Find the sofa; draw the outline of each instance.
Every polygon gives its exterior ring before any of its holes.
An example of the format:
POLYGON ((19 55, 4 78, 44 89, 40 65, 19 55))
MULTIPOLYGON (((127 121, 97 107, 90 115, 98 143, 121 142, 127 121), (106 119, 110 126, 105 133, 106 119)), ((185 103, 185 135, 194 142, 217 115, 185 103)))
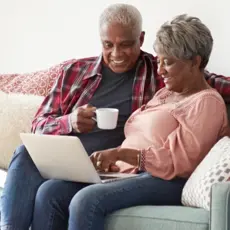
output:
MULTIPOLYGON (((21 142, 19 136, 19 132, 29 132, 32 119, 45 96, 51 88, 55 80, 65 66, 70 64, 75 60, 69 60, 46 70, 25 74, 0 74, 0 163, 0 187, 3 188, 8 166, 14 150, 21 142)), ((212 186, 210 211, 200 208, 180 206, 141 206, 129 208, 117 211, 107 217, 105 225, 105 230, 195 230, 226 230, 230 229, 230 182, 223 182, 221 183, 216 183, 212 186)), ((230 106, 227 106, 229 111, 230 116, 230 106)))

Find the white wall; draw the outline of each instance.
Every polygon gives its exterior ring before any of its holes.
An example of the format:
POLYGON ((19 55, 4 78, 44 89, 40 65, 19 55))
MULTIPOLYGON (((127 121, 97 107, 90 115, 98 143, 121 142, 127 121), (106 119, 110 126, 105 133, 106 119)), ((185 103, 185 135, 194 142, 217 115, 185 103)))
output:
POLYGON ((229 56, 230 52, 229 11, 230 1, 228 0, 157 0, 132 0, 128 1, 102 0, 34 0, 0 0, 0 73, 27 72, 43 69, 69 59, 89 56, 98 55, 101 49, 97 26, 98 18, 102 10, 109 4, 119 2, 125 2, 130 3, 138 7, 143 16, 144 28, 147 34, 143 49, 152 53, 152 45, 157 28, 165 21, 178 14, 185 13, 200 17, 209 27, 212 31, 215 43, 214 48, 208 68, 210 71, 230 75, 229 56))

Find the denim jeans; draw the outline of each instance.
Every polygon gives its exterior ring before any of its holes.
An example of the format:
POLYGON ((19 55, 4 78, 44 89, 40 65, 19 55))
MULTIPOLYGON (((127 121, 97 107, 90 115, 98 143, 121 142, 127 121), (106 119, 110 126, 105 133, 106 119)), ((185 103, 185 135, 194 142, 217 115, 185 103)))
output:
POLYGON ((168 181, 153 177, 147 173, 142 173, 136 177, 103 184, 89 184, 70 182, 58 180, 46 180, 42 178, 24 146, 20 146, 15 152, 9 168, 6 181, 5 186, 1 200, 2 204, 2 209, 1 230, 28 230, 30 225, 32 225, 32 230, 103 230, 106 216, 115 211, 124 208, 140 205, 181 205, 181 193, 186 180, 178 178, 173 180, 168 181))

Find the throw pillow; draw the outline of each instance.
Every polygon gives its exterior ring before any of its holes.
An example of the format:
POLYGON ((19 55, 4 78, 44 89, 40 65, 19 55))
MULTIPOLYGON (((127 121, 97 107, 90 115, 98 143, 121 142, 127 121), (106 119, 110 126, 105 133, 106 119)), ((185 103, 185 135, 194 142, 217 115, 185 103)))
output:
POLYGON ((46 96, 52 87, 55 81, 61 73, 64 67, 65 67, 71 64, 77 60, 73 59, 72 59, 50 68, 46 70, 39 71, 31 73, 23 74, 0 74, 0 90, 5 92, 8 93, 15 93, 32 94, 42 96, 46 96))
POLYGON ((227 181, 230 179, 230 137, 224 137, 218 141, 203 160, 198 166, 192 174, 186 183, 183 189, 182 196, 182 203, 186 206, 198 207, 203 208, 210 211, 211 189, 212 185, 216 183, 227 181))
POLYGON ((15 148, 21 144, 21 141, 19 135, 20 132, 30 132, 32 120, 39 107, 42 102, 44 97, 40 96, 20 94, 7 94, 0 91, 0 169, 7 169, 15 148))

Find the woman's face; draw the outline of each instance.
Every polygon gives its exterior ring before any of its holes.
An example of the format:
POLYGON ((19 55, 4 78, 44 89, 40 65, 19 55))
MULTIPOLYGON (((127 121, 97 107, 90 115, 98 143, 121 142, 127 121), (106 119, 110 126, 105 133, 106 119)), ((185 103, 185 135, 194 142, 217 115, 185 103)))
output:
POLYGON ((183 91, 190 86, 191 86, 191 84, 194 80, 194 70, 193 61, 191 60, 180 60, 173 57, 163 56, 165 55, 158 54, 158 74, 162 76, 163 80, 164 80, 165 86, 168 90, 178 92, 178 93, 183 91))

